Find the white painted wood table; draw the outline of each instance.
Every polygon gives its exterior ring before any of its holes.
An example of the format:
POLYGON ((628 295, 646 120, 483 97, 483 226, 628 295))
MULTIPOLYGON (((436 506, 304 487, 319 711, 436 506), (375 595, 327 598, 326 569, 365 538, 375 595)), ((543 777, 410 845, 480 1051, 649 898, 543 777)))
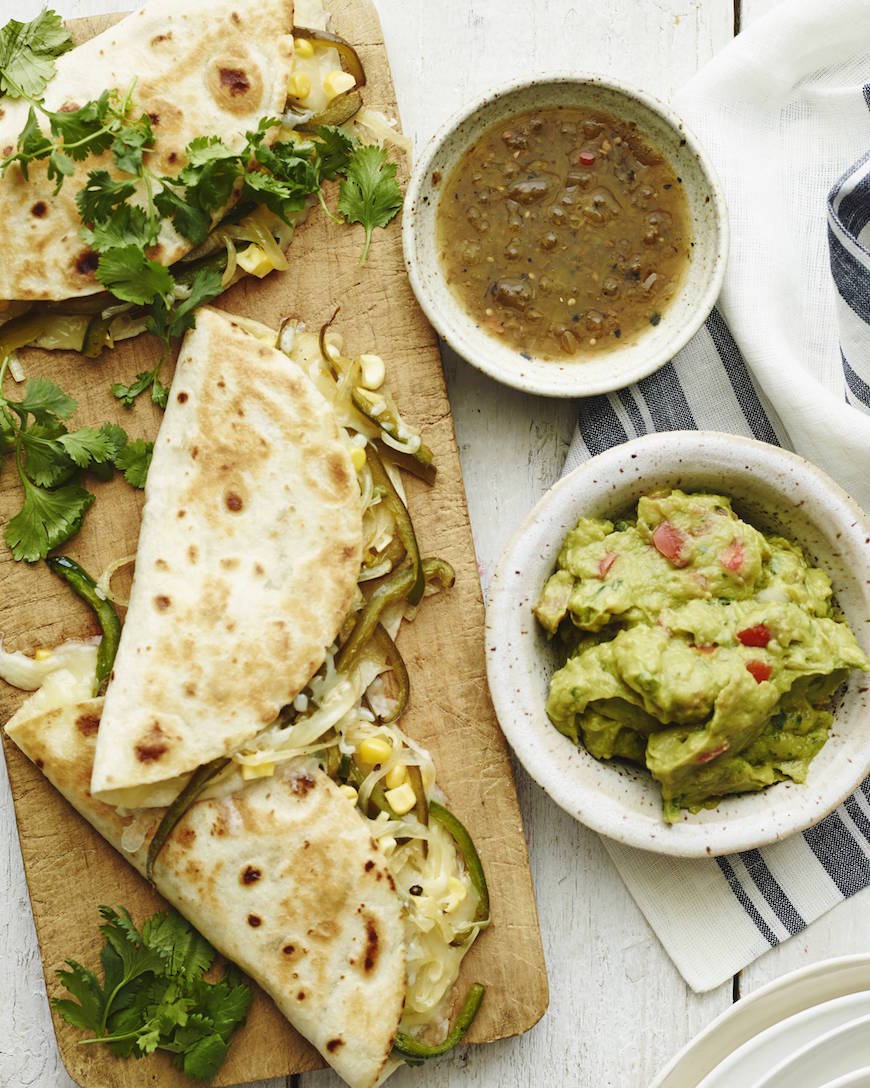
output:
MULTIPOLYGON (((685 985, 625 889, 596 836, 564 814, 517 767, 516 775, 530 852, 550 983, 550 1008, 540 1024, 525 1036, 480 1048, 464 1049, 428 1069, 404 1071, 389 1082, 399 1088, 468 1088, 565 1085, 580 1088, 643 1088, 674 1051, 731 1003, 738 985, 745 993, 794 968, 830 955, 867 950, 866 895, 848 900, 793 940, 766 955, 734 982, 697 996, 685 985)), ((548 0, 437 0, 378 0, 405 130, 419 147, 446 118, 471 97, 510 77, 557 69, 600 72, 623 78, 665 99, 728 42, 738 28, 772 8, 773 0, 548 0)), ((503 546, 533 503, 558 478, 573 429, 576 405, 522 395, 492 383, 446 350, 445 365, 482 578, 487 582, 503 546)), ((0 1084, 4 1088, 69 1088, 73 1084, 59 1060, 52 1029, 7 782, 3 771, 0 792, 0 1084)), ((54 0, 65 16, 78 16, 128 8, 131 0, 54 0)), ((263 1088, 335 1088, 338 1078, 326 1072, 265 1082, 263 1088)), ((33 17, 42 0, 0 0, 0 19, 33 17)))

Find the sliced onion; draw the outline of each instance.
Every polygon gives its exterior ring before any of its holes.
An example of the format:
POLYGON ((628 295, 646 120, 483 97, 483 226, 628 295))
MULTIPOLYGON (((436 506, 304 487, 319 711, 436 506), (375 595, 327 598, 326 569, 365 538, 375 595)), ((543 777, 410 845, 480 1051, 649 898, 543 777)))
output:
POLYGON ((120 558, 109 564, 100 575, 96 583, 97 592, 104 598, 116 604, 126 608, 129 604, 129 599, 115 593, 111 588, 111 581, 117 571, 122 568, 135 564, 136 554, 134 553, 120 558))

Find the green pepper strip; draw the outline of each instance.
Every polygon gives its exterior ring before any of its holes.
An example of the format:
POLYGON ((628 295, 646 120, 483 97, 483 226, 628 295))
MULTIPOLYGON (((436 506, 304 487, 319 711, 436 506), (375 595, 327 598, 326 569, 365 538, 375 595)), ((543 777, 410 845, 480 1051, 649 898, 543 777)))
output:
MULTIPOLYGON (((433 460, 432 450, 423 443, 415 454, 395 449, 380 439, 375 439, 375 444, 381 454, 386 454, 399 468, 403 469, 431 486, 435 483, 437 470, 433 460)), ((378 422, 374 418, 372 422, 378 422)))
MULTIPOLYGON (((375 589, 361 613, 354 627, 335 659, 335 666, 337 670, 346 674, 350 673, 356 665, 363 650, 371 638, 384 610, 389 604, 407 597, 415 581, 415 573, 412 566, 404 566, 389 575, 375 589)), ((423 559, 421 566, 425 582, 439 581, 444 589, 452 586, 455 579, 455 573, 449 563, 438 558, 423 559)))
POLYGON ((146 862, 146 879, 151 883, 154 863, 172 832, 187 810, 196 800, 211 780, 226 767, 230 761, 230 757, 219 757, 195 770, 188 782, 165 812, 150 842, 146 862))
POLYGON ((100 695, 103 691, 111 673, 117 651, 121 633, 121 624, 114 607, 110 601, 99 595, 94 579, 74 561, 65 556, 59 556, 46 559, 46 563, 52 572, 66 581, 75 594, 87 603, 95 612, 102 634, 101 642, 98 649, 93 691, 94 696, 100 695))
POLYGON ((453 813, 434 800, 429 803, 429 815, 451 835, 461 854, 473 886, 478 895, 478 905, 472 925, 484 925, 489 921, 490 907, 488 889, 482 864, 469 832, 453 813))
MULTIPOLYGON (((373 787, 370 793, 367 813, 370 818, 375 818, 379 812, 385 812, 392 819, 399 819, 387 801, 385 796, 383 783, 379 781, 373 787)), ((352 785, 358 790, 367 776, 352 758, 343 773, 340 767, 338 774, 339 779, 352 785)))
POLYGON ((43 312, 28 312, 11 319, 0 327, 0 361, 8 356, 11 352, 32 342, 45 332, 51 320, 50 316, 43 312))
POLYGON ((480 1008, 485 992, 484 986, 479 983, 473 983, 468 991, 453 1028, 442 1043, 432 1046, 420 1042, 402 1031, 397 1032, 392 1052, 404 1059, 410 1064, 419 1064, 428 1059, 445 1054, 458 1044, 470 1028, 480 1008))
POLYGON ((405 548, 414 576, 413 583, 407 595, 408 603, 416 606, 422 598, 425 587, 425 582, 419 549, 412 521, 408 510, 392 482, 379 455, 371 443, 366 448, 366 457, 375 487, 381 492, 382 498, 393 515, 395 521, 397 534, 405 548))
POLYGON ((397 720, 407 707, 410 694, 410 682, 406 665, 394 641, 384 627, 378 622, 372 636, 372 642, 383 654, 392 671, 398 687, 398 692, 396 696, 396 704, 392 711, 387 715, 379 717, 380 724, 389 724, 397 720))
POLYGON ((380 554, 375 556, 368 569, 379 566, 385 561, 389 561, 390 566, 385 575, 380 575, 376 578, 365 578, 361 575, 358 581, 362 583, 375 582, 393 572, 404 558, 406 554, 404 546, 399 538, 395 536, 380 554))
POLYGON ((81 349, 82 354, 88 358, 95 358, 99 356, 105 347, 112 345, 108 330, 114 317, 104 318, 98 312, 89 320, 85 333, 81 349))
MULTIPOLYGON (((415 814, 419 822, 425 827, 429 827, 429 803, 426 796, 421 767, 415 764, 406 764, 406 770, 409 781, 414 791, 416 799, 415 808, 415 814)), ((424 858, 428 857, 428 839, 422 839, 422 850, 424 858)))
MULTIPOLYGON (((322 126, 340 126, 348 121, 358 113, 362 106, 362 96, 357 88, 353 88, 334 97, 328 104, 325 109, 308 120, 297 125, 297 131, 309 134, 316 134, 318 129, 322 126)), ((293 104, 298 108, 304 108, 304 103, 293 99, 293 104)))
POLYGON ((324 30, 315 30, 308 28, 297 26, 292 29, 294 37, 320 43, 327 47, 335 48, 347 69, 354 77, 358 86, 364 86, 366 82, 366 75, 361 61, 355 49, 344 39, 339 36, 324 30))

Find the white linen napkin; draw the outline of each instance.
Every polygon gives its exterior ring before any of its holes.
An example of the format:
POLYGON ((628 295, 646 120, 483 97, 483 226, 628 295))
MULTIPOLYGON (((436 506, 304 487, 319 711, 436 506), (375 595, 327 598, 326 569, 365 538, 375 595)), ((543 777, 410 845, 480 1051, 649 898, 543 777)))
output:
MULTIPOLYGON (((626 390, 581 402, 577 432, 566 461, 565 471, 604 449, 650 431, 693 428, 731 431, 792 448, 820 466, 870 511, 870 4, 865 0, 788 0, 742 33, 678 93, 674 103, 709 153, 724 186, 731 222, 731 253, 719 305, 697 336, 666 367, 626 390)), ((771 847, 716 860, 685 861, 656 856, 604 840, 621 877, 687 982, 695 991, 709 990, 844 899, 870 885, 870 778, 851 799, 814 828, 771 847)))

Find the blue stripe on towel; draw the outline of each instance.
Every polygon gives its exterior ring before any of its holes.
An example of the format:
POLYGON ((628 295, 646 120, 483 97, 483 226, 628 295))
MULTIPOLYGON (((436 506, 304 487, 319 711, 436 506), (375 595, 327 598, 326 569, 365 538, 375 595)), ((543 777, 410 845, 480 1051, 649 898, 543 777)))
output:
POLYGON ((714 308, 707 320, 706 325, 718 354, 722 361, 736 397, 754 438, 775 445, 779 445, 776 433, 770 420, 765 411, 743 358, 731 334, 718 310, 714 308))
POLYGON ((578 424, 581 435, 591 455, 595 455, 627 441, 628 437, 622 425, 606 395, 601 395, 587 399, 582 403, 578 424))
POLYGON ((758 849, 743 852, 740 856, 751 878, 788 932, 793 936, 805 928, 807 924, 786 895, 783 889, 771 872, 758 849))
POLYGON ((846 382, 850 391, 855 398, 859 400, 870 408, 870 386, 852 369, 841 349, 841 358, 846 382))
POLYGON ((637 386, 650 413, 656 431, 698 429, 676 372, 673 362, 668 362, 661 369, 642 379, 637 386))
POLYGON ((837 289, 843 300, 861 320, 870 325, 870 286, 867 267, 848 251, 829 226, 828 231, 831 271, 837 289))
POLYGON ((829 876, 843 896, 849 896, 870 885, 870 861, 839 814, 835 812, 814 827, 803 832, 803 837, 829 876))
POLYGON ((777 938, 757 909, 737 877, 727 857, 719 857, 715 859, 733 893, 766 941, 773 947, 779 943, 777 938))

